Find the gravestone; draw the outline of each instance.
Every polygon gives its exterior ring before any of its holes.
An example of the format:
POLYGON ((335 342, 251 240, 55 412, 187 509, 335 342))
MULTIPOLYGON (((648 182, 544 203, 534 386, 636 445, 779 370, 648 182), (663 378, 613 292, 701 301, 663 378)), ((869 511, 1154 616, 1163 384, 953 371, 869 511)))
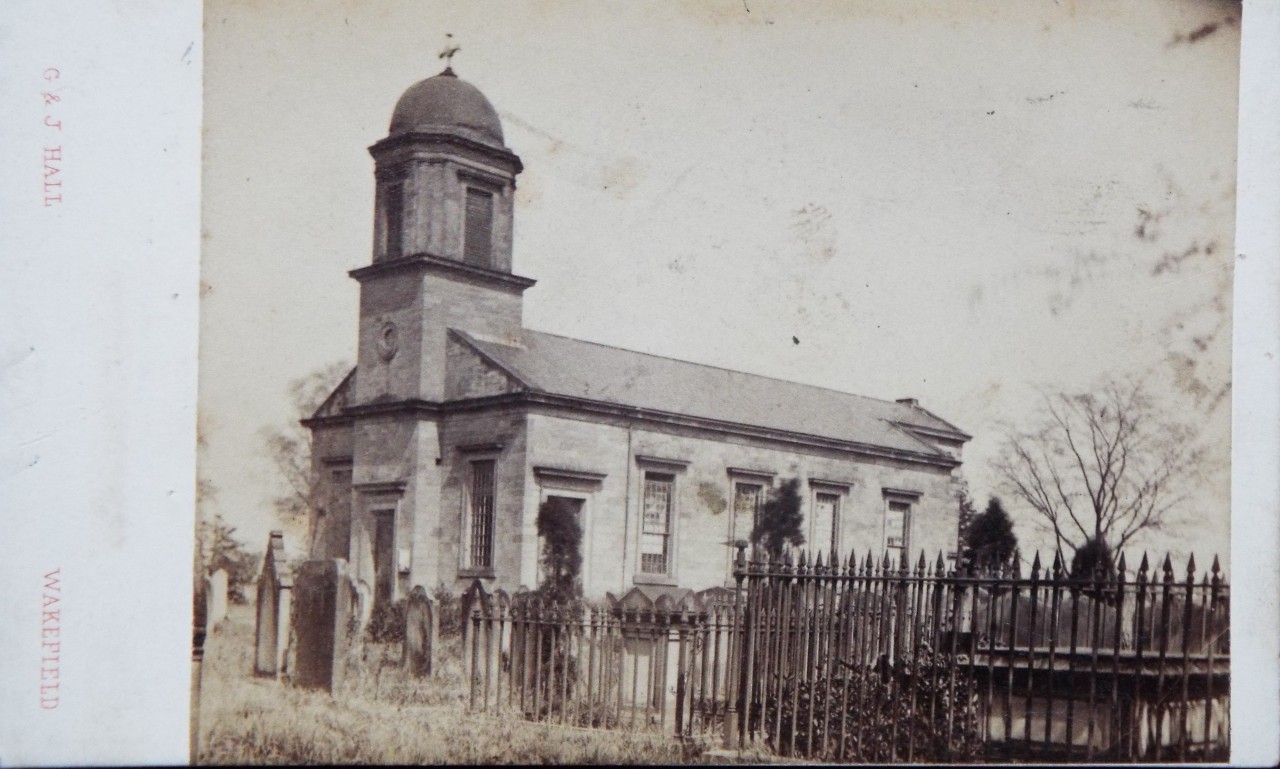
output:
POLYGON ((282 532, 277 530, 270 533, 262 570, 257 586, 256 605, 255 654, 255 674, 278 677, 283 671, 288 639, 288 622, 291 615, 291 605, 293 581, 286 566, 282 532))
POLYGON ((406 623, 403 659, 411 674, 416 677, 430 676, 432 672, 436 639, 435 609, 433 603, 422 586, 415 586, 408 596, 406 610, 406 623))
POLYGON ((226 618, 228 597, 228 573, 222 569, 218 569, 207 577, 208 612, 207 617, 208 627, 211 629, 226 618))
POLYGON ((346 653, 350 645, 357 599, 355 585, 349 574, 346 561, 338 558, 324 561, 310 561, 303 564, 295 578, 293 587, 294 629, 296 637, 294 683, 305 688, 319 688, 334 692, 341 688, 346 653))
POLYGON ((492 607, 490 595, 484 588, 480 580, 476 579, 460 598, 459 604, 461 627, 463 669, 469 671, 475 670, 473 656, 487 647, 489 625, 487 621, 492 615, 492 607))

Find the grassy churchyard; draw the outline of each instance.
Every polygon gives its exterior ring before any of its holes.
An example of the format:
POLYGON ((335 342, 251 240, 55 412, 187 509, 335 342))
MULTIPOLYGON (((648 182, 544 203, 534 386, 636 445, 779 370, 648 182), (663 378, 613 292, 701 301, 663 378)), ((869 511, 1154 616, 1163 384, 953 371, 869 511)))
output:
POLYGON ((251 606, 231 606, 229 616, 208 636, 202 672, 198 764, 509 764, 513 763, 648 764, 701 763, 706 744, 682 743, 662 735, 599 731, 547 725, 515 718, 503 719, 466 712, 467 692, 454 645, 444 642, 437 676, 417 680, 398 667, 398 647, 368 645, 364 659, 353 662, 346 692, 338 699, 322 691, 308 691, 253 675, 254 614, 251 606))

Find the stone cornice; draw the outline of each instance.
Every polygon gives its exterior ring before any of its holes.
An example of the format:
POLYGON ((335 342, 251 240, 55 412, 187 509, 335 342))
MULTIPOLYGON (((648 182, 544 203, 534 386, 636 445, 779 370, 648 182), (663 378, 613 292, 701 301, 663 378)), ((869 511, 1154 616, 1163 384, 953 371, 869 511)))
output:
POLYGON ((923 496, 922 492, 918 491, 888 487, 882 487, 882 495, 885 497, 899 497, 904 498, 917 499, 923 496))
POLYGON ((407 486, 407 481, 399 480, 395 481, 386 481, 355 483, 351 485, 356 490, 366 494, 385 494, 402 493, 407 486))
POLYGON ((455 260, 426 253, 418 253, 397 259, 375 263, 348 271, 349 276, 361 282, 368 280, 415 271, 445 275, 451 277, 466 279, 485 285, 520 292, 536 284, 536 280, 512 274, 479 267, 455 260))
POLYGON ((684 471, 690 463, 688 459, 660 457, 652 455, 636 454, 634 459, 637 464, 650 466, 659 469, 680 472, 684 471))
POLYGON ((808 482, 811 487, 834 489, 839 489, 847 492, 850 489, 856 484, 851 480, 845 480, 827 479, 816 477, 809 477, 808 482))
POLYGON ((454 133, 439 131, 413 131, 386 137, 368 148, 369 153, 376 158, 397 149, 425 144, 440 144, 451 145, 489 157, 510 165, 514 173, 519 173, 524 169, 521 160, 515 153, 504 147, 499 147, 454 133))
POLYGON ((346 407, 342 417, 315 418, 303 421, 308 427, 325 426, 339 419, 347 420, 388 415, 410 415, 426 419, 438 418, 442 415, 516 406, 525 408, 536 407, 631 420, 660 425, 677 426, 810 448, 821 448, 852 453, 858 455, 953 469, 962 465, 960 461, 946 455, 897 449, 796 432, 729 422, 656 410, 534 391, 524 391, 441 403, 414 399, 346 407))
POLYGON ((574 485, 598 489, 607 475, 606 473, 588 471, 548 466, 533 466, 533 472, 535 477, 542 481, 567 485, 574 485))

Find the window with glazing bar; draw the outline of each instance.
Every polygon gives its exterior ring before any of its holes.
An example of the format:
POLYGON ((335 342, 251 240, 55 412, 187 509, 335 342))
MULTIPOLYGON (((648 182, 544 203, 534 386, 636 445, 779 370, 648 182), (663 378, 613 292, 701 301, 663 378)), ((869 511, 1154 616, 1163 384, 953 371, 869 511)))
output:
POLYGON ((829 565, 833 556, 840 557, 839 535, 840 495, 832 493, 817 492, 815 496, 814 515, 814 532, 811 546, 815 552, 823 552, 826 557, 826 561, 829 565))
POLYGON ((667 575, 670 567, 670 543, 674 482, 674 475, 646 472, 644 480, 644 496, 642 526, 640 541, 640 569, 642 573, 667 575))
POLYGON ((493 564, 493 554, 495 515, 495 460, 477 460, 470 463, 471 479, 469 501, 469 541, 467 551, 468 560, 466 565, 471 568, 491 568, 493 564))
POLYGON ((896 565, 904 553, 909 554, 910 541, 909 540, 910 526, 911 504, 905 501, 890 500, 887 506, 885 529, 885 547, 896 565))

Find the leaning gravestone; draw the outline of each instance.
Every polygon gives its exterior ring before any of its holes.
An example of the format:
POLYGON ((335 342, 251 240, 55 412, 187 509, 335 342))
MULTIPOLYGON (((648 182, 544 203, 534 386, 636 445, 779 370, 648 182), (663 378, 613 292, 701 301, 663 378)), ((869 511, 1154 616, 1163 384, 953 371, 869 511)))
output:
POLYGON ((408 596, 406 610, 406 625, 404 645, 404 661, 413 677, 431 676, 436 635, 435 614, 433 603, 422 586, 415 586, 408 596))
POLYGON ((207 577, 208 591, 208 612, 207 619, 208 625, 211 629, 226 618, 228 597, 228 573, 222 569, 218 569, 207 577))
POLYGON ((294 587, 294 628, 296 636, 294 683, 305 688, 321 688, 333 692, 341 687, 345 657, 349 644, 349 632, 353 617, 355 592, 344 559, 333 559, 325 561, 310 561, 303 564, 296 577, 294 587))
POLYGON ((291 605, 293 581, 286 564, 282 531, 276 530, 270 533, 261 575, 258 580, 256 601, 255 672, 260 675, 278 677, 282 671, 288 642, 288 622, 291 615, 291 605))

